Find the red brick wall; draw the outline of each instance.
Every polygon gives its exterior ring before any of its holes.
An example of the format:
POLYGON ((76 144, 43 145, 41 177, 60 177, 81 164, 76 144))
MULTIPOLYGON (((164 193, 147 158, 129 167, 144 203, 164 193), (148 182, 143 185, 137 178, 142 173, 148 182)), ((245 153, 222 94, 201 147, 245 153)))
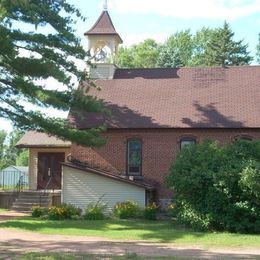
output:
POLYGON ((125 174, 126 170, 126 163, 127 139, 132 138, 139 138, 143 141, 142 152, 142 174, 145 180, 152 182, 156 186, 160 199, 165 198, 166 199, 171 197, 171 192, 165 188, 164 180, 170 166, 175 158, 177 153, 180 149, 180 137, 188 135, 196 136, 198 142, 199 142, 205 139, 217 140, 223 143, 231 142, 236 135, 245 134, 251 136, 255 139, 260 139, 260 129, 251 129, 247 130, 239 129, 159 129, 150 129, 148 130, 108 130, 105 135, 107 138, 107 144, 101 148, 85 148, 74 145, 72 147, 72 156, 78 159, 78 160, 87 162, 97 167, 114 172, 116 174, 125 174))

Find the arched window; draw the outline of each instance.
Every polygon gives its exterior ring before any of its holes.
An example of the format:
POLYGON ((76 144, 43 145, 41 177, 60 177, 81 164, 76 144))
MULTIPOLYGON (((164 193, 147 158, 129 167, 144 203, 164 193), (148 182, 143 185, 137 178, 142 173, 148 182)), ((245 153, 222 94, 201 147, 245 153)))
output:
POLYGON ((139 139, 129 139, 127 142, 127 174, 131 176, 135 175, 136 176, 141 175, 142 157, 142 141, 139 139))
POLYGON ((194 144, 196 144, 196 137, 190 136, 184 136, 180 138, 180 149, 182 149, 187 146, 194 144))

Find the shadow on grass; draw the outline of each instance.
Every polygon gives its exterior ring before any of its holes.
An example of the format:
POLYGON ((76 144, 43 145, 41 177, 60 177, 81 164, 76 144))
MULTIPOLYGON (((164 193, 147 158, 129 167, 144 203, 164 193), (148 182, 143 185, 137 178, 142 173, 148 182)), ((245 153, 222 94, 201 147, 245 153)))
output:
POLYGON ((56 221, 35 219, 30 217, 23 217, 13 220, 11 220, 0 223, 0 228, 13 228, 42 233, 51 234, 73 235, 90 236, 98 236, 116 239, 138 240, 142 240, 162 242, 173 242, 185 236, 190 235, 197 238, 208 234, 209 233, 195 232, 179 225, 173 221, 156 221, 134 220, 114 220, 116 219, 98 221, 78 220, 72 220, 56 221))
POLYGON ((136 242, 110 242, 99 240, 101 241, 79 241, 75 242, 67 241, 48 241, 44 240, 40 241, 16 239, 11 239, 6 243, 0 243, 0 250, 5 259, 44 259, 48 260, 55 259, 129 259, 165 259, 181 259, 185 258, 190 259, 256 259, 259 255, 256 253, 233 252, 221 251, 214 252, 198 248, 177 248, 155 244, 150 245, 136 242), (35 252, 33 253, 24 253, 26 252, 35 252))

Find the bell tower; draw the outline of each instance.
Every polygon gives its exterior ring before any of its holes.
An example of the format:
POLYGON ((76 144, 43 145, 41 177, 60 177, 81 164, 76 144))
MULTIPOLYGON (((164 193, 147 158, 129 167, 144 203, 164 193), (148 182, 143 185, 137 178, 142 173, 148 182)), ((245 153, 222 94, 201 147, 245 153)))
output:
POLYGON ((91 29, 87 31, 84 35, 88 38, 88 48, 90 52, 91 57, 91 61, 94 66, 90 68, 90 77, 93 79, 112 79, 116 68, 114 64, 115 58, 118 53, 118 49, 119 45, 123 42, 119 34, 117 33, 107 9, 108 9, 107 4, 107 0, 104 0, 103 10, 101 14, 96 22, 91 29))

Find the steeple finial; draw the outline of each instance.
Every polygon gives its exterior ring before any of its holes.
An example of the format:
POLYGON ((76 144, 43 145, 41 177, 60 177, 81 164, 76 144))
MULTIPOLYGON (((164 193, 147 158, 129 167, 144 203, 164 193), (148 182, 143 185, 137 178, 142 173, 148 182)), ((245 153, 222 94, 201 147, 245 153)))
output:
POLYGON ((109 10, 108 9, 108 5, 107 0, 104 0, 103 9, 105 11, 109 10))

